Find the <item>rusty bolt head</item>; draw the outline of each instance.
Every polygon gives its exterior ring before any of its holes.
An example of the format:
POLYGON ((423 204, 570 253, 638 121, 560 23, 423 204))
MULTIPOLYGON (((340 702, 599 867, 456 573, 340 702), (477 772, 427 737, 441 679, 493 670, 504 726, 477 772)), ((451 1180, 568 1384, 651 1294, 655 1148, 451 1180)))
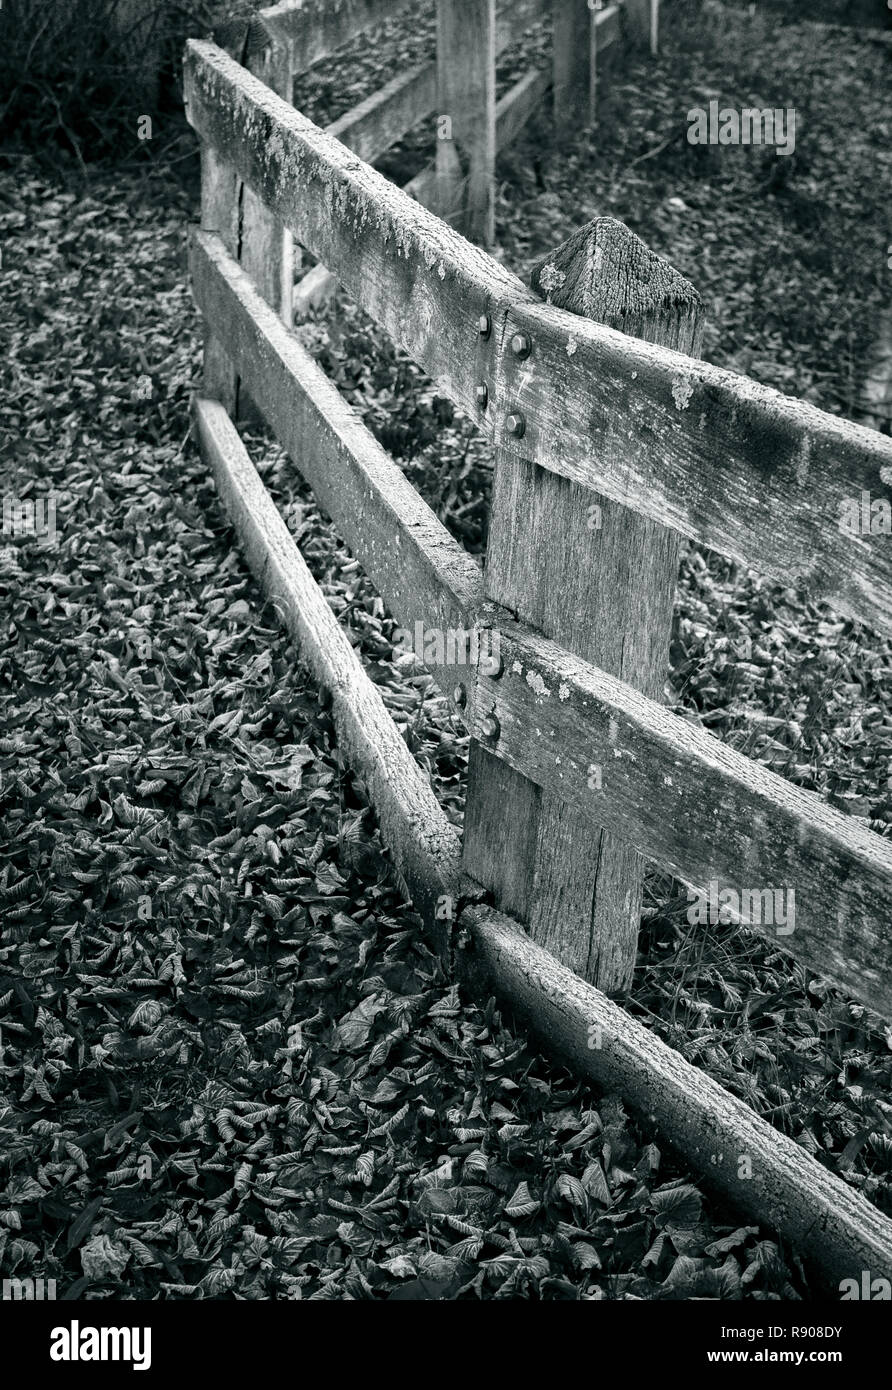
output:
POLYGON ((478 319, 478 332, 481 338, 486 339, 490 336, 491 330, 491 320, 489 315, 483 314, 478 319))
POLYGON ((516 357, 522 360, 528 357, 531 352, 531 341, 529 337, 526 333, 518 332, 513 335, 511 339, 511 350, 516 357))
POLYGON ((452 695, 453 700, 456 705, 462 708, 466 705, 467 697, 466 687, 462 684, 459 684, 454 687, 452 695))
POLYGON ((500 733, 500 725, 494 713, 484 717, 481 722, 480 727, 481 734, 484 738, 492 740, 497 740, 500 733))
POLYGON ((486 409, 489 397, 488 388, 485 383, 479 383, 476 388, 475 394, 478 407, 482 410, 486 409))
POLYGON ((523 415, 519 412, 511 412, 506 419, 506 429, 513 435, 518 438, 522 437, 525 432, 525 421, 523 415))

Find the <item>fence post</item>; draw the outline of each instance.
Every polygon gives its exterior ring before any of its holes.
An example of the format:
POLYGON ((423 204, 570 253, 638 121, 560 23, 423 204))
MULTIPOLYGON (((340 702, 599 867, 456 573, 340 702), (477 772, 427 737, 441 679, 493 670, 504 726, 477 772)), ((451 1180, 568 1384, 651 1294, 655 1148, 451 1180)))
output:
POLYGON ((495 139, 495 0, 437 0, 437 75, 438 89, 436 163, 438 212, 471 239, 490 246, 494 240, 495 139))
MULTIPOLYGON (((218 233, 230 255, 239 260, 267 300, 290 326, 293 279, 293 248, 291 235, 239 179, 231 165, 207 142, 201 149, 201 228, 218 233)), ((273 44, 263 22, 257 16, 237 22, 218 31, 216 42, 290 103, 293 83, 290 45, 273 44)), ((240 396, 238 378, 223 344, 207 329, 205 337, 203 388, 205 395, 220 401, 233 417, 248 403, 240 396)))
MULTIPOLYGON (((500 446, 497 451, 485 576, 485 596, 571 651, 659 700, 663 697, 679 549, 679 535, 500 446)), ((494 896, 496 906, 527 923, 532 937, 580 975, 607 992, 623 991, 632 979, 640 915, 643 862, 635 852, 527 780, 472 739, 464 831, 463 869, 494 896)), ((648 341, 698 355, 702 305, 695 289, 617 220, 599 217, 582 228, 535 267, 531 282, 552 304, 648 341)), ((589 784, 594 798, 610 796, 610 767, 589 767, 589 784)), ((505 350, 526 357, 522 368, 535 372, 536 344, 512 342, 505 350)))
MULTIPOLYGON (((238 256, 239 183, 233 167, 207 141, 201 145, 201 228, 219 235, 230 256, 238 256)), ((229 356, 209 325, 204 326, 203 391, 206 396, 220 401, 232 417, 237 407, 237 377, 229 356)))
POLYGON ((658 22, 659 0, 625 0, 625 9, 628 20, 631 40, 640 45, 649 47, 651 54, 655 56, 658 51, 658 22))
POLYGON ((560 136, 568 131, 578 132, 588 124, 591 116, 590 76, 591 12, 587 0, 552 0, 553 48, 553 112, 556 131, 560 136))
MULTIPOLYGON (((246 186, 243 197, 242 220, 242 264, 268 303, 276 309, 287 326, 291 327, 294 268, 292 234, 269 211, 263 203, 246 186)), ((269 42, 253 51, 248 47, 244 61, 249 70, 286 101, 293 104, 293 70, 291 45, 269 42)))

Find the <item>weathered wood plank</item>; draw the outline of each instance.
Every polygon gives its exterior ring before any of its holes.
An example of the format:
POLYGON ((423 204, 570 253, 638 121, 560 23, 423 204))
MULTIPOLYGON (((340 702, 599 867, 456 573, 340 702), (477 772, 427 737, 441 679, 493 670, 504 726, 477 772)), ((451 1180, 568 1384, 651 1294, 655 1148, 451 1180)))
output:
POLYGON ((552 0, 553 48, 553 113, 557 137, 572 140, 585 128, 590 116, 590 48, 591 14, 586 0, 552 0))
POLYGON ((505 421, 517 409, 525 416, 522 455, 785 583, 803 579, 844 614, 892 632, 892 550, 885 535, 847 535, 839 529, 841 503, 866 491, 885 498, 892 490, 892 438, 839 419, 730 372, 630 337, 535 301, 515 277, 346 151, 210 45, 192 41, 187 47, 185 70, 188 116, 201 137, 216 143, 309 248, 332 270, 351 295, 475 419, 479 361, 470 352, 480 314, 490 313, 489 409, 480 422, 486 434, 508 449, 517 445, 505 421), (534 348, 529 359, 519 363, 507 348, 515 332, 528 332, 534 348))
POLYGON ((497 151, 502 151, 512 143, 535 112, 541 105, 551 85, 551 75, 546 69, 527 71, 496 103, 496 139, 497 151))
POLYGON ((334 4, 329 0, 282 0, 280 3, 260 11, 260 16, 271 33, 292 45, 294 75, 298 74, 337 51, 366 30, 392 19, 406 7, 408 0, 337 0, 334 4))
POLYGON ((551 0, 507 0, 497 8, 496 23, 496 48, 497 54, 521 40, 526 30, 546 19, 550 12, 551 0))
POLYGON ((621 6, 617 4, 611 4, 593 14, 593 29, 595 34, 598 50, 603 51, 618 40, 621 33, 621 23, 620 18, 621 6))
POLYGON ((470 239, 489 246, 494 242, 494 212, 496 131, 495 74, 495 0, 437 0, 437 121, 436 161, 439 210, 452 210, 458 186, 462 191, 458 226, 470 239))
MULTIPOLYGON (((442 633, 444 661, 430 660, 425 664, 448 697, 460 683, 468 694, 466 706, 455 705, 457 715, 469 721, 473 702, 473 672, 468 665, 468 647, 460 647, 453 636, 451 650, 446 633, 473 632, 483 581, 478 565, 453 538, 308 353, 278 319, 217 239, 193 233, 190 262, 193 291, 199 310, 223 340, 245 386, 351 550, 360 561, 402 627, 414 634, 416 622, 432 640, 442 633)), ((430 640, 430 651, 436 659, 437 642, 430 640)))
POLYGON ((213 470, 220 499, 238 535, 250 569, 296 643, 302 660, 317 681, 332 694, 332 712, 343 757, 365 783, 399 882, 423 918, 428 935, 439 950, 448 955, 451 923, 437 915, 437 902, 445 896, 459 900, 458 837, 436 800, 427 778, 419 768, 299 552, 285 524, 249 458, 229 416, 217 402, 198 399, 194 406, 201 448, 213 470))
MULTIPOLYGON (((476 738, 486 740, 497 756, 591 823, 600 825, 699 892, 706 892, 711 882, 736 893, 745 920, 748 906, 768 907, 766 900, 748 902, 750 890, 788 890, 778 905, 782 916, 792 900, 793 917, 782 922, 753 921, 752 928, 886 1017, 892 1015, 892 943, 888 906, 892 889, 892 845, 811 793, 794 785, 609 674, 567 653, 559 646, 505 617, 497 626, 504 673, 496 679, 480 672, 473 728, 476 738), (491 710, 499 724, 498 741, 487 737, 484 719, 491 710)), ((727 895, 718 903, 733 908, 734 900, 727 895)))
MULTIPOLYGON (((487 598, 584 659, 658 699, 664 688, 679 551, 678 535, 608 499, 568 482, 507 450, 497 448, 485 575, 487 598)), ((492 901, 529 925, 530 935, 583 977, 609 993, 627 990, 632 981, 641 911, 643 864, 636 852, 607 830, 596 828, 558 794, 519 781, 483 746, 472 742, 469 759, 467 805, 474 813, 475 836, 464 839, 463 867, 493 895, 492 901), (525 903, 516 901, 522 875, 530 892, 525 903), (531 843, 535 845, 532 868, 526 863, 531 843)), ((701 300, 694 288, 616 220, 602 217, 582 228, 534 270, 531 283, 539 288, 538 271, 547 263, 546 285, 568 310, 587 319, 609 319, 628 333, 656 336, 664 345, 692 353, 698 350, 701 300)))
POLYGON ((327 127, 328 132, 368 163, 372 163, 434 109, 437 98, 437 71, 435 63, 426 63, 398 75, 379 90, 327 127))
MULTIPOLYGON (((266 206, 249 186, 242 189, 241 228, 241 262, 269 304, 274 306, 286 324, 291 325, 293 313, 292 299, 294 275, 294 258, 291 232, 266 206)), ((245 62, 249 70, 288 103, 292 100, 292 60, 290 46, 284 43, 273 43, 257 52, 246 55, 245 62)))
POLYGON ((597 990, 556 961, 508 919, 488 908, 473 906, 462 912, 458 923, 471 934, 471 949, 456 953, 457 964, 477 994, 495 993, 559 1057, 577 1073, 610 1091, 616 1091, 664 1135, 705 1179, 760 1223, 770 1222, 823 1278, 828 1293, 838 1299, 840 1281, 867 1271, 892 1280, 892 1223, 855 1190, 815 1161, 799 1144, 771 1126, 597 990))
MULTIPOLYGON (((222 158, 212 144, 203 141, 201 149, 201 227, 220 237, 229 254, 238 257, 239 227, 239 180, 233 166, 222 158)), ((203 389, 208 396, 220 401, 234 415, 237 409, 238 381, 233 365, 219 336, 210 325, 204 324, 203 389)))

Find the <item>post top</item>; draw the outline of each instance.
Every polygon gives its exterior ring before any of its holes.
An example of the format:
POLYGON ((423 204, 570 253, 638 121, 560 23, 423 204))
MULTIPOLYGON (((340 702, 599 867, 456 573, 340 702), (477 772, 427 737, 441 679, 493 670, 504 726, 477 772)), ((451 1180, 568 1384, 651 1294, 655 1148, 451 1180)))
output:
POLYGON ((631 335, 662 343, 694 356, 698 353, 702 307, 701 297, 693 285, 619 220, 608 216, 593 218, 532 268, 530 284, 548 303, 631 335))

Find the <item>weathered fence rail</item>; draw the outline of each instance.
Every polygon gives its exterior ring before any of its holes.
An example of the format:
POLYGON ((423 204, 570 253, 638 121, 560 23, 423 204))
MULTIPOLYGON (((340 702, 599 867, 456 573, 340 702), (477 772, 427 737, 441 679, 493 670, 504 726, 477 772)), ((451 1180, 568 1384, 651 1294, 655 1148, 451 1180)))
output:
MULTIPOLYGON (((892 441, 695 359, 701 306, 695 291, 618 223, 599 218, 543 260, 533 280, 540 295, 383 177, 217 46, 193 42, 185 56, 188 117, 204 143, 203 228, 192 236, 191 282, 207 327, 205 398, 195 405, 200 439, 250 563, 317 678, 331 689, 341 745, 366 783, 397 873, 436 942, 462 976, 496 990, 584 1074, 618 1087, 748 1212, 771 1220, 835 1277, 892 1271, 892 1225, 865 1201, 641 1027, 594 986, 623 987, 634 959, 642 855, 694 887, 796 888, 795 927, 788 933, 756 920, 780 947, 882 1013, 890 1014, 892 849, 886 841, 660 706, 678 535, 686 535, 782 580, 805 581, 849 616, 892 631, 892 568, 883 536, 843 534, 839 505, 866 489, 884 496, 892 476, 892 441), (477 424, 495 446, 496 472, 486 573, 460 549, 281 320, 273 279, 256 270, 231 205, 242 182, 268 221, 287 228, 477 424), (232 420, 241 381, 404 627, 438 631, 488 629, 499 636, 500 663, 469 670, 443 651, 430 668, 473 735, 464 838, 459 842, 309 573, 248 458, 232 420), (755 1167, 752 1180, 739 1177, 736 1156, 748 1153, 755 1167)), ((320 53, 362 15, 391 9, 369 3, 346 8, 306 50, 320 53)))
MULTIPOLYGON (((518 134, 552 89, 554 118, 559 128, 581 129, 596 118, 598 63, 625 33, 632 42, 646 37, 656 52, 658 0, 618 0, 600 7, 581 5, 578 0, 508 0, 497 7, 494 0, 437 0, 437 58, 402 73, 332 123, 328 131, 366 162, 375 161, 433 112, 439 113, 435 159, 406 185, 411 196, 484 243, 492 240, 495 158, 518 134), (532 69, 496 101, 496 59, 548 16, 553 20, 553 70, 532 69)), ((366 30, 400 16, 409 0, 340 0, 334 7, 320 0, 299 5, 288 0, 245 19, 221 39, 222 45, 286 100, 292 101, 294 79, 346 46, 366 30)), ((292 295, 293 250, 288 234, 250 203, 248 214, 255 253, 285 322, 301 317, 328 297, 338 282, 322 263, 307 272, 292 295)))

